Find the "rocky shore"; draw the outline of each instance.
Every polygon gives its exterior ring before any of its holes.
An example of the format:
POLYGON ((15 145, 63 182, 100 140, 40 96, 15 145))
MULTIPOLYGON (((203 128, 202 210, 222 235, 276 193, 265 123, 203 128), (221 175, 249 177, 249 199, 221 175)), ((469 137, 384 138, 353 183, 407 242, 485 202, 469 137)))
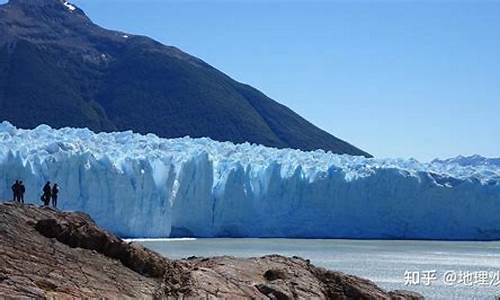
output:
POLYGON ((201 258, 193 257, 182 260, 170 260, 135 243, 128 243, 98 227, 87 214, 62 212, 47 208, 41 208, 30 205, 23 206, 6 202, 0 205, 0 298, 73 299, 89 298, 110 299, 177 299, 181 298, 228 299, 423 299, 419 294, 403 291, 386 292, 368 280, 313 266, 308 260, 296 257, 290 258, 274 255, 257 258, 244 259, 229 257, 201 258))

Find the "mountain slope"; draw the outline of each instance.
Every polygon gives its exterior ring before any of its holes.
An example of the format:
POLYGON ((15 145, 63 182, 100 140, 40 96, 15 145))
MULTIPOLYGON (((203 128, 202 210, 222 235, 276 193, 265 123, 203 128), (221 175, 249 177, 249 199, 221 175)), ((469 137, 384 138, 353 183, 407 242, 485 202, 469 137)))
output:
POLYGON ((179 137, 187 135, 194 137, 209 137, 219 141, 249 142, 282 148, 296 148, 304 150, 322 149, 336 153, 370 156, 370 155, 316 127, 286 107, 274 101, 252 87, 239 83, 202 61, 183 52, 176 48, 163 45, 149 38, 104 29, 96 25, 78 8, 58 0, 12 0, 8 3, 0 6, 0 120, 8 120, 21 127, 32 128, 42 123, 57 127, 69 126, 88 127, 94 131, 133 130, 140 133, 155 133, 162 137, 179 137))

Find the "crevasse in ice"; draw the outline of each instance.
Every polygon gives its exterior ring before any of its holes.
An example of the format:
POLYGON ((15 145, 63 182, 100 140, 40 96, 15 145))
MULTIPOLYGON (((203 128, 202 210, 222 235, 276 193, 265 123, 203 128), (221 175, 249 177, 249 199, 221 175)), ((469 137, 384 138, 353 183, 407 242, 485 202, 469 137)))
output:
POLYGON ((56 130, 44 125, 32 130, 18 129, 6 121, 0 124, 0 197, 7 200, 12 197, 10 187, 15 179, 22 179, 27 187, 26 197, 29 202, 40 204, 41 189, 46 181, 56 182, 61 186, 60 205, 62 209, 88 212, 102 226, 124 237, 215 236, 258 237, 396 238, 407 239, 500 239, 500 163, 498 159, 488 159, 477 156, 421 163, 412 159, 372 159, 327 153, 323 151, 305 152, 287 149, 282 150, 256 145, 213 141, 207 138, 195 139, 189 138, 163 139, 151 134, 143 135, 126 132, 96 134, 86 129, 65 128, 56 130))

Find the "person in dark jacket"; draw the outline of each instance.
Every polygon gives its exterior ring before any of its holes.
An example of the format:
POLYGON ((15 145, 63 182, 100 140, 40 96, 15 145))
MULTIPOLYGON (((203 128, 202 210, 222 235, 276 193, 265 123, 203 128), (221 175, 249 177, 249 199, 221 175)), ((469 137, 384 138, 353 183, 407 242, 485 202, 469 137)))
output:
POLYGON ((53 208, 57 208, 57 204, 59 189, 58 184, 54 184, 51 195, 52 199, 52 204, 53 208))
POLYGON ((42 198, 45 206, 48 206, 50 203, 51 196, 52 190, 50 184, 50 182, 47 182, 45 186, 43 188, 43 194, 42 198))
POLYGON ((13 202, 17 202, 18 201, 19 191, 19 182, 17 179, 14 184, 11 187, 13 194, 13 202))
POLYGON ((20 203, 24 204, 24 195, 26 191, 25 185, 24 185, 23 181, 20 181, 19 184, 18 198, 19 202, 22 202, 20 203))

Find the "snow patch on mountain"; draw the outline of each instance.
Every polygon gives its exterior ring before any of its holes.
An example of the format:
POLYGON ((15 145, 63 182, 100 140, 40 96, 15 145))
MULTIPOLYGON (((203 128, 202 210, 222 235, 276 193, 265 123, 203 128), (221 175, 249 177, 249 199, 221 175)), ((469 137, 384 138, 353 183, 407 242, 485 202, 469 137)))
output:
POLYGON ((68 2, 69 1, 64 1, 63 4, 65 6, 71 11, 77 10, 76 9, 76 7, 68 2))

